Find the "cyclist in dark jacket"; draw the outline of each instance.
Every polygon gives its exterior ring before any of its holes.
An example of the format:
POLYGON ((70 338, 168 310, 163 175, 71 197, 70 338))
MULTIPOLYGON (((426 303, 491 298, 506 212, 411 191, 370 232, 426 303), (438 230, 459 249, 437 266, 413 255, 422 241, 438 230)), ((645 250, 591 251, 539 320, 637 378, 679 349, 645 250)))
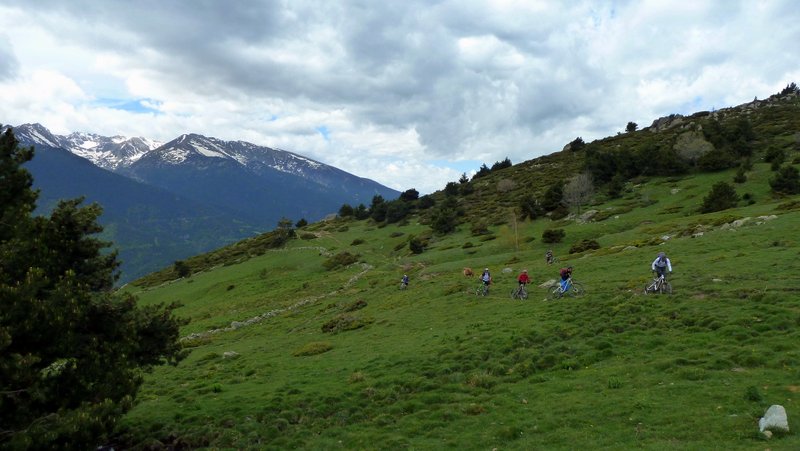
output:
POLYGON ((572 266, 567 266, 569 267, 563 268, 560 270, 560 274, 562 291, 566 291, 568 288, 568 282, 571 277, 573 270, 572 266))

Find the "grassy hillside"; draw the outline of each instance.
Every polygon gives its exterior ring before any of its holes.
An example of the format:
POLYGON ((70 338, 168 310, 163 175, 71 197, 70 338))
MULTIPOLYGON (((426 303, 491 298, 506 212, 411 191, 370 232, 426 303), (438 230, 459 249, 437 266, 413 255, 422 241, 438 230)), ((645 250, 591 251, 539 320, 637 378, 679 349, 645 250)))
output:
POLYGON ((738 208, 703 215, 696 211, 715 182, 732 180, 735 170, 670 177, 642 177, 628 184, 620 199, 597 197, 594 220, 513 220, 513 201, 526 190, 540 192, 556 177, 581 170, 580 158, 566 151, 503 170, 472 182, 477 190, 458 199, 468 217, 454 234, 432 236, 424 214, 384 227, 369 221, 331 221, 309 225, 279 250, 257 244, 228 248, 194 261, 195 275, 167 283, 171 269, 128 287, 145 304, 176 300, 184 304, 179 313, 191 319, 184 332, 191 355, 176 367, 159 368, 147 378, 134 409, 126 416, 120 443, 142 447, 178 446, 253 449, 799 449, 800 387, 800 271, 797 227, 800 223, 800 197, 772 198, 767 181, 774 175, 767 163, 756 163, 737 192, 748 195, 738 208), (674 294, 667 296, 642 295, 651 262, 660 250, 672 257, 674 294), (557 278, 558 266, 570 264, 587 290, 585 297, 546 301, 546 289, 535 287, 557 278), (793 432, 764 441, 756 422, 770 404, 785 405, 793 432), (463 277, 462 267, 491 268, 495 280, 488 298, 474 296, 477 280, 463 277), (528 301, 512 301, 509 295, 521 269, 528 269, 534 281, 528 301), (585 238, 598 241, 600 249, 570 255, 569 247, 585 238), (562 244, 542 244, 542 231, 557 228, 566 231, 562 244), (357 263, 326 270, 342 251, 357 255, 357 263), (428 238, 427 250, 417 256, 408 250, 411 236, 428 238), (490 234, 472 236, 469 220, 488 219, 490 234), (515 190, 500 193, 492 187, 503 178, 516 178, 515 190), (548 267, 542 255, 550 247, 561 260, 548 267), (407 290, 397 289, 404 272, 412 278, 407 290))

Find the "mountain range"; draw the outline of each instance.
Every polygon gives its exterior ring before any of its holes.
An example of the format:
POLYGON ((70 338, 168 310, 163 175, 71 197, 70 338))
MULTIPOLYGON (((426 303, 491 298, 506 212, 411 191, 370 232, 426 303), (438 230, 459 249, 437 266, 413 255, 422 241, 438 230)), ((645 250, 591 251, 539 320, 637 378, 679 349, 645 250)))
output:
POLYGON ((66 135, 55 134, 40 124, 24 124, 12 128, 20 144, 35 147, 35 157, 27 166, 34 176, 34 185, 40 190, 39 209, 46 214, 60 199, 84 196, 87 202, 98 202, 105 210, 99 222, 105 227, 104 238, 110 240, 119 251, 122 262, 122 283, 180 260, 274 228, 281 219, 316 221, 336 212, 342 204, 369 205, 375 194, 387 199, 395 199, 400 192, 292 152, 265 147, 242 141, 226 141, 197 134, 184 134, 166 143, 139 137, 107 136, 77 132, 66 135))

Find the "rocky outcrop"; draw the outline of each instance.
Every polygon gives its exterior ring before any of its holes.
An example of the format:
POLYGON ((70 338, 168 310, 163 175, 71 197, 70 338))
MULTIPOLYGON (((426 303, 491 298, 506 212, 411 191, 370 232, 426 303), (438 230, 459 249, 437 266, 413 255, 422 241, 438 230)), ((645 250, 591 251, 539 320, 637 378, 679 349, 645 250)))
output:
POLYGON ((678 136, 674 145, 674 149, 680 157, 690 160, 695 161, 702 156, 711 151, 714 150, 714 146, 706 140, 701 132, 697 131, 686 131, 678 136))

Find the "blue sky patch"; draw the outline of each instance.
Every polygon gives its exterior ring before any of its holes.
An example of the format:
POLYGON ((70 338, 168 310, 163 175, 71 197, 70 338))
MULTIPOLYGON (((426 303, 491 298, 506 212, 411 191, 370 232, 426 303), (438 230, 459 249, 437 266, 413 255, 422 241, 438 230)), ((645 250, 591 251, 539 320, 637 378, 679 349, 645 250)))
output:
POLYGON ((160 111, 147 105, 158 105, 161 103, 147 98, 133 100, 131 99, 124 99, 102 98, 96 100, 94 103, 99 106, 136 113, 142 113, 160 115, 160 111))
POLYGON ((327 126, 322 125, 324 126, 317 126, 315 130, 321 134, 326 141, 330 141, 330 131, 327 126))

